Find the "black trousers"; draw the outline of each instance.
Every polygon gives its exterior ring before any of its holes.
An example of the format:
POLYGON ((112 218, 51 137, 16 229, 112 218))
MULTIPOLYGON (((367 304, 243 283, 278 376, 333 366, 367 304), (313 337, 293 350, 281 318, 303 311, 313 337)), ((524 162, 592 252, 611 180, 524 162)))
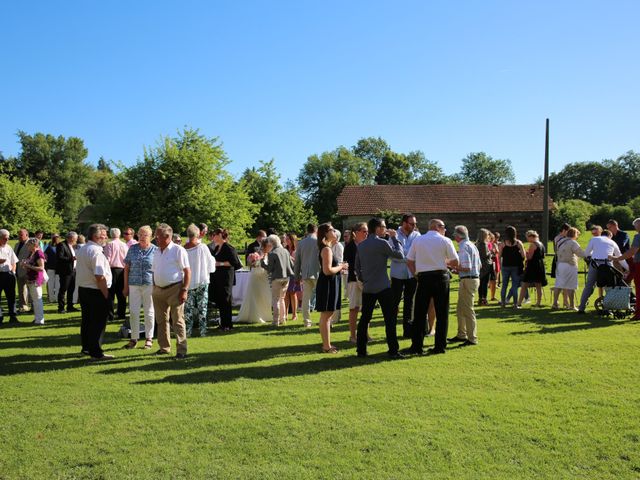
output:
POLYGON ((411 329, 413 322, 413 317, 414 299, 417 285, 417 281, 415 278, 405 279, 399 279, 391 277, 391 287, 393 294, 393 299, 395 310, 394 316, 397 320, 399 308, 399 306, 404 294, 403 313, 403 334, 408 337, 411 333, 411 329))
MULTIPOLYGON (((16 299, 16 279, 15 274, 7 272, 0 272, 0 297, 3 291, 7 300, 8 309, 10 318, 15 319, 16 317, 15 301, 16 299)), ((3 314, 0 308, 0 321, 2 321, 3 314)))
POLYGON ((233 328, 232 317, 232 292, 234 276, 234 271, 224 271, 221 270, 211 275, 211 280, 209 288, 209 298, 212 298, 218 308, 220 315, 220 328, 233 328))
POLYGON ((492 271, 492 269, 487 269, 480 272, 480 282, 479 286, 478 295, 480 300, 486 300, 488 293, 488 287, 492 271))
POLYGON ((101 345, 101 338, 106 327, 108 314, 111 306, 109 299, 105 298, 100 290, 96 289, 79 287, 79 300, 81 307, 81 325, 80 330, 82 346, 82 351, 88 351, 92 357, 99 358, 104 355, 101 345))
POLYGON ((73 296, 75 288, 75 272, 69 274, 59 274, 60 284, 58 295, 58 311, 64 310, 65 306, 65 294, 66 296, 66 300, 67 310, 73 306, 73 296))
POLYGON ((362 299, 361 315, 357 327, 357 354, 366 354, 367 346, 367 338, 368 326, 371 320, 376 301, 380 303, 385 324, 385 328, 388 351, 391 355, 397 353, 399 348, 396 330, 396 310, 394 306, 394 298, 391 288, 389 288, 377 293, 369 293, 363 292, 362 299))
POLYGON ((436 316, 435 351, 439 352, 443 352, 446 348, 448 328, 448 319, 450 284, 450 274, 446 271, 436 271, 432 272, 425 272, 418 275, 415 306, 414 324, 412 334, 412 343, 411 350, 418 352, 423 350, 424 342, 424 337, 426 330, 428 307, 432 298, 434 301, 436 316))
POLYGON ((109 316, 110 321, 114 319, 115 298, 117 298, 118 303, 117 308, 117 318, 124 319, 126 315, 126 298, 123 293, 124 283, 124 268, 111 267, 112 279, 112 284, 109 290, 110 311, 109 316))

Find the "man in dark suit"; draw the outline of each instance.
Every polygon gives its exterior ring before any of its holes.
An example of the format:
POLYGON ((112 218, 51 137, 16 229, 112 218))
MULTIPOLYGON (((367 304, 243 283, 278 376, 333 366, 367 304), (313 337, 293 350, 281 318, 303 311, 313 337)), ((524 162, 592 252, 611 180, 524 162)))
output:
POLYGON ((65 241, 59 244, 56 251, 57 258, 56 273, 59 276, 60 284, 58 295, 58 313, 64 313, 65 303, 65 293, 68 302, 66 302, 67 312, 74 312, 78 310, 73 307, 73 296, 75 288, 75 261, 76 259, 74 247, 77 241, 77 233, 72 231, 67 233, 65 241))
POLYGON ((264 230, 259 230, 256 237, 255 241, 247 245, 245 253, 245 264, 250 265, 248 259, 249 255, 258 251, 261 247, 261 242, 268 236, 264 230))

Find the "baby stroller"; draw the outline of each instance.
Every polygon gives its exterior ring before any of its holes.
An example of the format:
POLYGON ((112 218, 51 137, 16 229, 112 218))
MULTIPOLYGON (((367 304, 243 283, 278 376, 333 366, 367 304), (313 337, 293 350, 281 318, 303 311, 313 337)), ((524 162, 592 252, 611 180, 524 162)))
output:
POLYGON ((628 284, 624 280, 624 273, 616 268, 608 262, 603 264, 592 264, 597 270, 596 285, 604 289, 605 294, 595 300, 594 306, 598 314, 605 316, 611 315, 616 319, 622 319, 626 318, 634 313, 636 298, 628 284))

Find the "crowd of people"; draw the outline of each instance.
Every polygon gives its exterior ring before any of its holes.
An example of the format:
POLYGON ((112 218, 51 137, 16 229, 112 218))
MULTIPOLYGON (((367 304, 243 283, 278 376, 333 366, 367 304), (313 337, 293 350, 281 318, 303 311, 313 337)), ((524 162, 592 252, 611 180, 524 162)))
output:
MULTIPOLYGON (((454 226, 452 235, 457 251, 443 221, 430 219, 426 233, 420 234, 415 214, 404 214, 397 229, 388 228, 382 217, 358 223, 344 233, 344 242, 340 242, 340 232, 329 223, 308 226, 304 238, 260 230, 254 242, 247 246, 245 261, 250 270, 247 289, 236 320, 241 322, 269 323, 276 327, 297 320, 300 309, 304 328, 312 327, 311 310, 320 312, 319 327, 323 353, 336 353, 338 349, 331 341, 332 325, 341 320, 343 289, 348 303, 349 341, 356 345, 357 356, 366 357, 370 338, 368 328, 377 304, 384 320, 389 359, 413 355, 446 353, 447 344, 478 345, 476 309, 494 303, 520 309, 528 300, 529 287, 535 288, 535 307, 541 307, 546 284, 545 247, 534 230, 526 231, 527 249, 513 226, 508 226, 502 234, 481 228, 474 243, 465 225, 454 226), (459 275, 456 335, 447 339, 451 278, 459 275), (403 337, 411 340, 410 347, 400 350, 396 329, 401 320, 403 337), (425 337, 434 337, 434 346, 424 352, 425 337)), ((176 337, 176 359, 187 357, 187 338, 197 333, 204 337, 214 316, 219 316, 219 328, 223 333, 233 329, 232 294, 236 271, 243 266, 226 230, 219 228, 209 231, 206 224, 188 226, 185 246, 169 225, 147 226, 122 231, 99 224, 90 225, 86 237, 68 231, 63 240, 55 233, 46 245, 41 231, 30 237, 27 229, 20 229, 14 249, 9 246, 10 231, 0 229, 0 292, 5 294, 10 324, 18 322, 17 313, 33 310, 35 325, 44 325, 43 285, 47 283, 48 301, 57 304, 58 312, 76 312, 75 303, 81 304, 81 351, 97 361, 114 358, 102 350, 102 337, 108 320, 126 320, 127 304, 129 312, 130 338, 122 348, 135 349, 142 336, 144 349, 153 349, 154 333, 158 344, 157 356, 171 354, 170 330, 176 337)), ((640 272, 640 218, 632 223, 637 232, 632 242, 615 220, 608 221, 606 230, 595 224, 591 229, 592 237, 584 251, 577 241, 581 231, 565 223, 553 241, 555 254, 551 274, 554 279, 551 309, 565 308, 583 314, 596 286, 598 266, 607 265, 618 269, 635 282, 637 296, 640 272), (588 273, 580 301, 576 302, 580 258, 588 259, 588 273)), ((638 304, 633 319, 640 319, 638 304)))

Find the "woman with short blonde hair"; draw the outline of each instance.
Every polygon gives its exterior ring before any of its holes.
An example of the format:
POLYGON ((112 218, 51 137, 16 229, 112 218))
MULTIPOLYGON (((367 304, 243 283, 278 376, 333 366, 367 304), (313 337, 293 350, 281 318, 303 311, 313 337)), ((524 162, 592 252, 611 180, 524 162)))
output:
POLYGON ((147 225, 138 228, 138 242, 130 246, 124 260, 124 281, 123 294, 129 297, 130 323, 131 335, 130 341, 122 348, 134 349, 140 336, 140 308, 144 313, 144 328, 145 340, 144 349, 150 349, 153 345, 153 339, 155 322, 154 317, 154 309, 152 297, 153 285, 153 278, 151 270, 153 259, 158 250, 157 246, 151 243, 152 229, 147 225))

